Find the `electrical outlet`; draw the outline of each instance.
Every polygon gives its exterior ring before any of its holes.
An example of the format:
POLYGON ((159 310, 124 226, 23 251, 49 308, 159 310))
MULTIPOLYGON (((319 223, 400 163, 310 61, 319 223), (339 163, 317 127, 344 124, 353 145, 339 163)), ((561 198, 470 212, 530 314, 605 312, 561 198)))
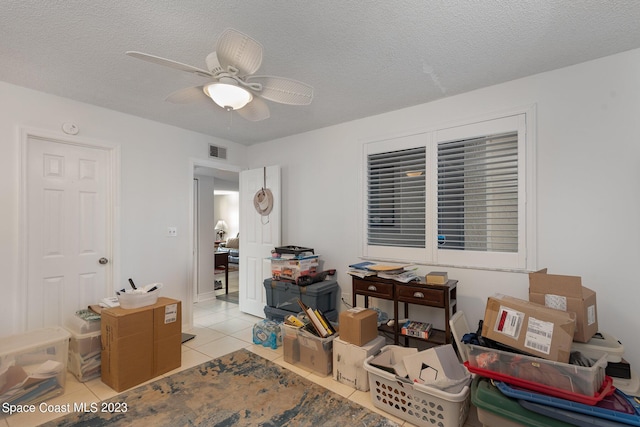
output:
POLYGON ((167 232, 167 236, 170 237, 176 237, 177 235, 177 228, 175 227, 168 227, 167 232))

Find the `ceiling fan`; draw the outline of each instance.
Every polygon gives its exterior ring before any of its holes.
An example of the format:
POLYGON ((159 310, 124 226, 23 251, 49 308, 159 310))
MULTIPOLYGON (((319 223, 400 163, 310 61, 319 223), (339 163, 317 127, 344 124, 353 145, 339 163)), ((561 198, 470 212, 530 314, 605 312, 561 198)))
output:
POLYGON ((313 97, 313 87, 298 81, 282 77, 253 75, 260 68, 263 55, 263 48, 261 44, 249 36, 234 29, 227 29, 220 36, 216 45, 216 51, 209 54, 205 60, 208 71, 161 57, 135 51, 126 51, 129 56, 194 74, 213 80, 205 85, 186 88, 174 92, 167 97, 167 101, 180 104, 192 102, 208 96, 218 105, 228 111, 237 111, 240 116, 251 121, 258 121, 266 119, 270 116, 269 107, 262 99, 289 105, 309 105, 313 97))

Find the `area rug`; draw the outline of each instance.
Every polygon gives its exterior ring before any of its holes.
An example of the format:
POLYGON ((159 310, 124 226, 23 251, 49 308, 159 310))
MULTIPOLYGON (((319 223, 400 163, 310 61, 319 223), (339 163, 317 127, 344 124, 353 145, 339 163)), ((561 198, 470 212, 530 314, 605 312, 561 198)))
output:
POLYGON ((228 302, 236 304, 239 304, 239 291, 234 291, 236 292, 229 292, 228 294, 224 294, 216 295, 216 299, 219 300, 228 302))
POLYGON ((262 426, 266 427, 297 426, 326 426, 330 427, 361 426, 373 427, 393 426, 397 424, 280 366, 246 350, 242 349, 219 358, 121 394, 107 401, 116 404, 121 408, 126 404, 127 411, 123 413, 96 412, 74 413, 45 424, 45 426, 74 426, 141 425, 157 427, 172 426, 262 426))

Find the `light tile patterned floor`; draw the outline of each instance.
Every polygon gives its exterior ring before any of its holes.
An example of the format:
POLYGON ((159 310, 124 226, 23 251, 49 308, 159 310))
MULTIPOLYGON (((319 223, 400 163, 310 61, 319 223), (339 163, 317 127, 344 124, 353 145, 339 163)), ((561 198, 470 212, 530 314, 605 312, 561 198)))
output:
MULTIPOLYGON (((174 371, 168 372, 165 376, 197 365, 241 348, 245 348, 303 376, 316 383, 336 393, 362 405, 393 420, 399 424, 408 427, 413 425, 375 408, 372 403, 369 392, 358 391, 348 386, 333 380, 330 376, 323 377, 284 362, 282 347, 276 350, 252 344, 252 326, 261 319, 239 312, 238 305, 218 300, 212 300, 207 302, 194 304, 194 328, 187 332, 197 335, 194 339, 182 345, 182 366, 174 371)), ((49 401, 53 405, 73 404, 79 402, 96 402, 116 396, 118 393, 97 379, 82 383, 69 373, 66 380, 65 394, 49 401)), ((63 415, 52 413, 37 413, 33 414, 17 414, 0 419, 0 427, 24 427, 35 426, 63 415)), ((465 427, 480 427, 482 423, 478 421, 476 412, 473 407, 465 427)))

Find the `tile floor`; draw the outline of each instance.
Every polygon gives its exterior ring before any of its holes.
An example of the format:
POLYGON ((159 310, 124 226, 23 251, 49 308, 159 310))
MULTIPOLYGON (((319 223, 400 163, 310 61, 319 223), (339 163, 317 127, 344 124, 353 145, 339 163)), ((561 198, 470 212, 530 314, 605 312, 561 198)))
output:
MULTIPOLYGON (((196 337, 182 345, 182 366, 164 376, 189 368, 239 349, 245 348, 297 373, 318 384, 391 419, 400 425, 409 427, 413 425, 375 408, 371 402, 370 393, 359 391, 333 380, 331 376, 320 376, 287 363, 283 359, 283 351, 281 346, 276 350, 252 344, 252 326, 261 319, 240 312, 236 304, 215 300, 195 304, 193 329, 185 332, 194 333, 196 337)), ((118 392, 103 384, 99 378, 82 383, 77 381, 75 377, 68 373, 66 381, 65 394, 47 402, 52 405, 62 405, 68 403, 86 402, 88 404, 117 396, 118 392)), ((0 427, 24 427, 35 426, 63 415, 54 413, 36 413, 32 414, 17 414, 0 418, 0 427)), ((481 427, 473 406, 465 427, 481 427)))

